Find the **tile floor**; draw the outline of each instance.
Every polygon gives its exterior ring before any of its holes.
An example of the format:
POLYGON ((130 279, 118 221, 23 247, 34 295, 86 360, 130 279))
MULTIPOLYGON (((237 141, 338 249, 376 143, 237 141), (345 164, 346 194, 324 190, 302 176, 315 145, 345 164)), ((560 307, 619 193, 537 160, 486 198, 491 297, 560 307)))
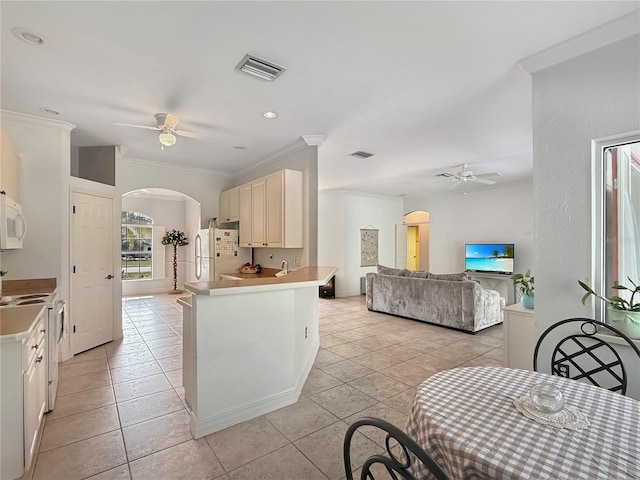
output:
MULTIPOLYGON (((345 429, 351 420, 364 415, 378 416, 403 427, 418 384, 437 371, 463 365, 502 365, 502 326, 497 326, 473 335, 387 315, 367 311, 363 296, 335 299, 320 299, 320 317, 321 348, 298 403, 197 440, 190 435, 181 377, 182 313, 174 295, 155 295, 143 298, 124 298, 123 303, 124 339, 85 352, 60 365, 57 405, 47 417, 35 466, 29 474, 34 480, 79 479, 110 480, 241 479, 288 480, 343 479, 342 444, 345 429)), ((354 460, 359 461, 374 453, 382 451, 383 436, 366 431, 354 437, 354 460)))

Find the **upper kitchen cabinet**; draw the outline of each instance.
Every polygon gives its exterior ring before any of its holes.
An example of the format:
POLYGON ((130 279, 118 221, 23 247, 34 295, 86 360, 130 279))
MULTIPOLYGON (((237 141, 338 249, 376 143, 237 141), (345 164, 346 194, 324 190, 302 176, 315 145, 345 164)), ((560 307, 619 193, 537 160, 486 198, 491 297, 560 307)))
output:
POLYGON ((20 180, 19 176, 20 168, 20 159, 13 146, 4 133, 0 131, 0 182, 0 190, 5 191, 8 197, 19 203, 20 201, 20 180))
POLYGON ((246 234, 246 230, 249 226, 251 233, 251 241, 249 246, 246 242, 243 246, 279 248, 303 248, 303 176, 302 172, 286 169, 251 182, 250 195, 251 222, 246 222, 247 206, 247 191, 244 185, 241 195, 240 208, 241 212, 240 229, 241 243, 246 234))
POLYGON ((220 194, 219 205, 219 222, 232 222, 239 221, 239 212, 240 208, 239 197, 239 186, 230 190, 225 191, 220 194))
POLYGON ((250 247, 252 240, 251 234, 252 224, 252 219, 251 215, 252 209, 252 185, 249 183, 239 187, 239 243, 241 247, 250 247))

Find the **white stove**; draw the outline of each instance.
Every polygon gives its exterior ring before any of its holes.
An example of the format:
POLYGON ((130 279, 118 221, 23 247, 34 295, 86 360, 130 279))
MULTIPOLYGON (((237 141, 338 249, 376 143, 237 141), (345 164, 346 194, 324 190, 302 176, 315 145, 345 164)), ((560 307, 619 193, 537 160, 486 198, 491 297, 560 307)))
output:
POLYGON ((48 382, 47 411, 53 410, 55 402, 58 379, 58 352, 59 344, 66 335, 68 329, 66 315, 66 302, 60 298, 56 292, 51 293, 34 293, 22 295, 8 296, 4 296, 0 298, 0 308, 19 308, 23 306, 42 304, 47 311, 47 318, 46 325, 47 332, 46 342, 47 356, 46 354, 48 382))
POLYGON ((53 298, 57 296, 55 293, 38 293, 34 294, 30 294, 11 296, 4 296, 0 298, 0 307, 11 307, 47 303, 52 303, 53 298))

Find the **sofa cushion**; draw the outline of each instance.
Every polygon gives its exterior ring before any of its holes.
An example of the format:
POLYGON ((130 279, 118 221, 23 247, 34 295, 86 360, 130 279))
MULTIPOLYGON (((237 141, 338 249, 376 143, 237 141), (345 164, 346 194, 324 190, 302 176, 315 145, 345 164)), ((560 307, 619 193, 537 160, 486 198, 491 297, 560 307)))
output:
POLYGON ((405 275, 405 271, 401 269, 399 269, 388 267, 381 265, 377 265, 377 273, 379 274, 388 275, 403 276, 405 275))
POLYGON ((444 274, 437 274, 429 273, 429 279, 436 280, 459 281, 465 281, 469 280, 467 273, 463 272, 462 273, 444 274))
POLYGON ((422 278, 426 279, 429 278, 429 272, 423 271, 416 271, 406 270, 405 272, 405 276, 415 278, 422 278))

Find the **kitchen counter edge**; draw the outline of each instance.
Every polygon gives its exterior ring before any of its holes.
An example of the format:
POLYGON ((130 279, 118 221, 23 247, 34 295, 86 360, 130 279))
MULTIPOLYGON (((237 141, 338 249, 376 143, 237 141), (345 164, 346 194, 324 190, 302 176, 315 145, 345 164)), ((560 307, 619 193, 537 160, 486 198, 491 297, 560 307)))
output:
POLYGON ((197 295, 208 295, 210 296, 234 294, 242 292, 247 292, 265 290, 276 290, 298 288, 313 285, 321 285, 326 284, 337 271, 337 267, 309 266, 293 271, 282 277, 265 277, 252 279, 232 280, 224 280, 212 282, 194 282, 186 283, 184 288, 188 291, 197 295))

